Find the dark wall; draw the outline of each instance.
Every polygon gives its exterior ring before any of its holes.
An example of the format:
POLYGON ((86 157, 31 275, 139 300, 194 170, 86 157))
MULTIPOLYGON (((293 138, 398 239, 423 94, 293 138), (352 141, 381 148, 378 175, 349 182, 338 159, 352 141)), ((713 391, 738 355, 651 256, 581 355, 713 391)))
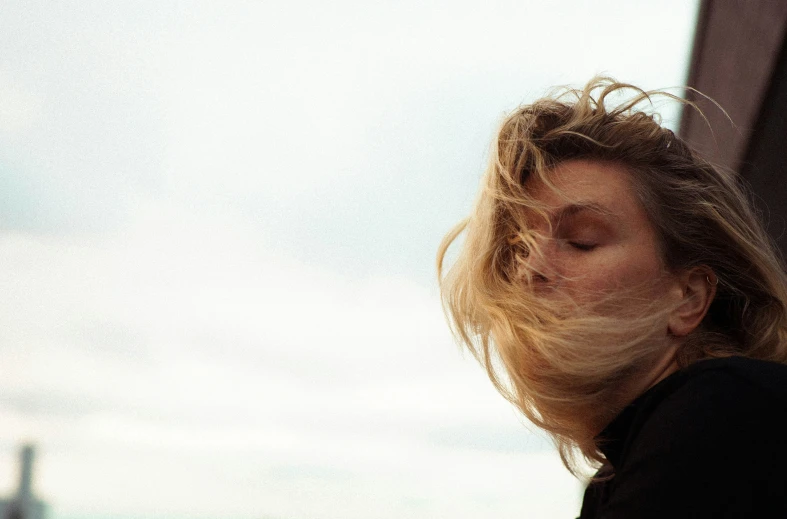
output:
POLYGON ((762 212, 769 232, 776 240, 787 259, 787 0, 701 0, 687 84, 720 103, 721 109, 699 95, 688 91, 685 97, 698 105, 707 119, 691 108, 684 109, 678 134, 704 156, 719 166, 738 171, 753 189, 756 204, 762 212))
POLYGON ((787 28, 787 0, 701 0, 687 84, 717 101, 726 111, 729 117, 712 103, 688 91, 686 98, 697 103, 707 118, 708 123, 695 110, 684 110, 679 131, 680 135, 713 162, 737 171, 747 150, 751 131, 756 125, 774 68, 784 41, 787 28))
POLYGON ((772 75, 768 90, 763 100, 760 112, 739 171, 751 186, 764 213, 769 232, 776 238, 783 253, 787 258, 787 41, 784 42, 772 75))

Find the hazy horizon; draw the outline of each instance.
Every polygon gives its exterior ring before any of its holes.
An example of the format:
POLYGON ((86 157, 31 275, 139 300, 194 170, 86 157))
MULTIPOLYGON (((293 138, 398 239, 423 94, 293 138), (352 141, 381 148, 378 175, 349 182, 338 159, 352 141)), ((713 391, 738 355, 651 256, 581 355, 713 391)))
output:
MULTIPOLYGON (((493 133, 504 113, 560 84, 580 85, 599 72, 649 89, 685 84, 697 1, 578 1, 420 2, 208 1, 48 2, 4 1, 0 23, 0 253, 3 260, 0 328, 0 495, 15 489, 17 447, 25 440, 38 444, 35 490, 49 504, 51 519, 343 519, 576 517, 582 485, 563 468, 552 446, 495 393, 482 369, 453 343, 440 306, 433 267, 440 238, 470 210, 493 133)), ((665 123, 676 128, 677 107, 664 104, 665 123)))

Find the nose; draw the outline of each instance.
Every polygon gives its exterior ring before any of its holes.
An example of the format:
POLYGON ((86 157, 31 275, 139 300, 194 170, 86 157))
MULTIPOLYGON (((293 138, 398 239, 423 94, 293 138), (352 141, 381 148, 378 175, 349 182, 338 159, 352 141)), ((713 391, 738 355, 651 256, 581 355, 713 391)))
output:
POLYGON ((556 245, 555 240, 544 237, 534 239, 534 245, 529 252, 524 260, 522 265, 525 270, 523 278, 529 281, 535 289, 540 290, 546 288, 553 288, 557 278, 554 262, 556 249, 556 245))

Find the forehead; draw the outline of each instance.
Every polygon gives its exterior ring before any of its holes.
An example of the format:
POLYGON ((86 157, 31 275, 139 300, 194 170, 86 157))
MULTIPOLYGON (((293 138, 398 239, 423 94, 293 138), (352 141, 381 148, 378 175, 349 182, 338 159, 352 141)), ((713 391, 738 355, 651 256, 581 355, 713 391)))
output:
POLYGON ((592 160, 570 160, 561 163, 544 173, 552 187, 536 176, 526 179, 525 186, 531 197, 544 206, 547 211, 554 211, 571 204, 585 204, 590 203, 598 205, 613 215, 627 220, 636 219, 647 219, 644 209, 636 196, 630 172, 623 166, 616 163, 592 160))

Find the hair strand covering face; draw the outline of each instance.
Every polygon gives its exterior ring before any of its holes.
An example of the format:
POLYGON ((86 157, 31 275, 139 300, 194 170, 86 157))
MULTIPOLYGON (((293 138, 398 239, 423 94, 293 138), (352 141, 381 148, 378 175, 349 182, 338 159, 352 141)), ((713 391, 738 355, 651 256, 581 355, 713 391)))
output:
POLYGON ((588 303, 559 294, 546 298, 529 288, 536 273, 522 267, 530 254, 542 254, 534 234, 533 218, 546 218, 546 211, 530 196, 523 184, 533 176, 557 192, 547 173, 559 163, 574 159, 588 159, 622 164, 631 174, 632 184, 658 236, 666 273, 703 265, 712 270, 718 279, 717 294, 703 323, 682 344, 677 357, 682 366, 709 357, 739 355, 787 363, 787 281, 779 254, 768 237, 736 175, 710 165, 661 124, 659 116, 638 108, 660 95, 697 108, 689 102, 665 92, 649 92, 599 76, 580 89, 567 89, 516 110, 504 120, 496 138, 473 213, 448 233, 439 247, 437 263, 443 304, 454 333, 486 369, 497 390, 535 424, 552 435, 566 467, 576 474, 578 453, 591 462, 603 462, 594 437, 620 410, 619 389, 649 365, 664 343, 659 333, 671 308, 662 301, 645 300, 635 292, 602 294, 588 303), (464 236, 454 263, 445 269, 446 251, 464 236), (609 107, 611 98, 625 100, 609 107))

